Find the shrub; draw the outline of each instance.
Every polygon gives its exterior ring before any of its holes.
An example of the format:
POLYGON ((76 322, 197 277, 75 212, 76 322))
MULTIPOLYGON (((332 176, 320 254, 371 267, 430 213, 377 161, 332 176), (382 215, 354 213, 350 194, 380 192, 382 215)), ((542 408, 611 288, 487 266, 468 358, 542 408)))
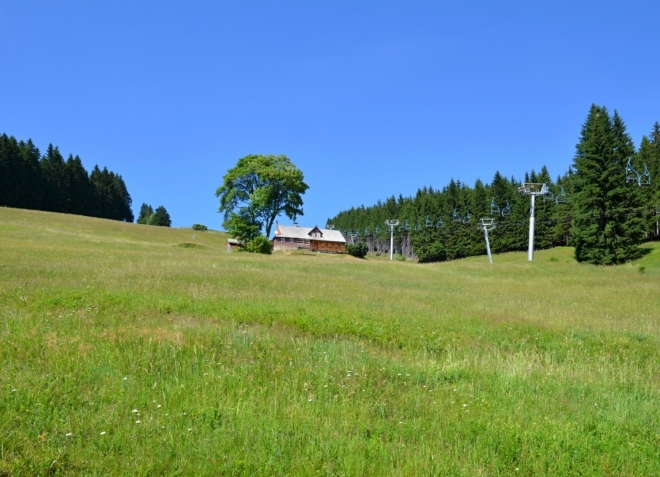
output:
POLYGON ((442 261, 446 260, 446 253, 443 244, 435 242, 437 243, 431 243, 419 248, 414 250, 417 255, 420 263, 428 263, 433 262, 442 261))
POLYGON ((199 224, 193 224, 192 229, 198 231, 207 231, 208 229, 205 225, 199 224))
POLYGON ((271 243, 267 237, 260 235, 247 244, 243 249, 248 252, 266 254, 272 254, 271 243))
POLYGON ((368 249, 368 245, 364 242, 359 242, 356 244, 351 244, 347 246, 347 253, 355 257, 359 258, 363 258, 367 255, 368 249))

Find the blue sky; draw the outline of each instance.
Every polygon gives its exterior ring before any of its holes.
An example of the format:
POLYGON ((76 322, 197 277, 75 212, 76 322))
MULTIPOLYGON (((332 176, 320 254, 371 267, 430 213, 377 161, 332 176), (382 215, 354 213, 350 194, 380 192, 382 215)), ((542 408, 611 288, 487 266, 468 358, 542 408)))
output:
POLYGON ((444 187, 452 177, 472 185, 477 177, 489 182, 496 170, 518 177, 545 164, 553 176, 563 173, 571 163, 581 126, 592 102, 619 111, 637 145, 660 117, 659 2, 491 1, 375 2, 357 1, 125 2, 0 0, 0 92, 0 130, 21 139, 31 138, 43 152, 50 141, 65 154, 78 154, 89 171, 97 163, 123 175, 137 212, 142 201, 169 209, 175 227, 201 223, 218 230, 222 221, 214 193, 227 169, 247 154, 286 154, 304 173, 308 185, 301 224, 323 225, 326 219, 351 206, 368 205, 394 194, 412 195, 421 186, 444 187))

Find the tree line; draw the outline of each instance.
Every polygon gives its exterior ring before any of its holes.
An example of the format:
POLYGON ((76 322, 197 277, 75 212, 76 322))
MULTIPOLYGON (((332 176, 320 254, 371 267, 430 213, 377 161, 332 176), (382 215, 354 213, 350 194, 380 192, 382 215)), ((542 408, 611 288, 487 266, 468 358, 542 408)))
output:
POLYGON ((50 144, 43 156, 31 140, 19 141, 2 133, 0 137, 0 205, 12 207, 82 215, 131 222, 135 219, 131 209, 132 200, 122 177, 106 168, 101 169, 96 165, 89 174, 78 157, 71 155, 65 160, 58 148, 50 144))
POLYGON ((644 136, 637 150, 623 121, 616 111, 611 116, 605 107, 592 105, 582 129, 573 162, 565 173, 553 179, 544 165, 539 172, 525 172, 523 180, 508 178, 497 172, 488 184, 479 179, 471 186, 453 179, 441 190, 423 186, 413 197, 393 196, 370 207, 354 207, 328 219, 328 224, 359 240, 385 244, 390 235, 384 221, 396 218, 400 223, 395 230, 395 241, 400 242, 405 236, 409 237, 415 254, 421 262, 438 261, 485 254, 484 236, 476 228, 481 217, 496 217, 497 228, 489 234, 493 252, 526 250, 528 243, 530 197, 518 194, 523 183, 547 183, 550 193, 536 199, 536 248, 540 249, 563 245, 575 246, 578 261, 600 264, 622 263, 638 257, 640 252, 637 246, 641 241, 660 238, 660 162, 660 124, 656 122, 648 136, 644 136), (649 185, 642 175, 647 170, 651 179, 649 185))

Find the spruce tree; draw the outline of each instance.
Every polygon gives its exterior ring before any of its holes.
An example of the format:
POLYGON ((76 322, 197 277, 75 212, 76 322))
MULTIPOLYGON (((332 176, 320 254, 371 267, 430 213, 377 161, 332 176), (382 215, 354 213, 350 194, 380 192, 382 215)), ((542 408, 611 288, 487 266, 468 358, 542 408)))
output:
POLYGON ((155 209, 155 212, 151 216, 148 221, 148 225, 162 226, 169 227, 171 226, 171 221, 170 216, 166 209, 162 206, 160 206, 155 209))
POLYGON ((78 156, 69 155, 65 164, 66 182, 68 189, 66 196, 67 202, 66 208, 68 213, 83 215, 89 215, 90 210, 90 205, 93 200, 93 192, 87 171, 83 167, 81 160, 78 156))
POLYGON ((58 148, 49 143, 46 154, 42 158, 40 162, 45 185, 44 204, 44 209, 49 211, 66 213, 69 202, 69 188, 65 162, 58 148))
POLYGON ((145 203, 144 202, 141 206, 139 214, 137 221, 138 224, 142 224, 146 225, 148 223, 149 219, 154 212, 153 207, 145 203))
POLYGON ((44 187, 42 173, 40 163, 40 151, 29 138, 27 142, 19 141, 20 154, 23 164, 23 169, 24 173, 20 184, 21 192, 20 207, 28 209, 41 209, 44 198, 44 187))
POLYGON ((625 163, 621 163, 625 155, 631 152, 630 147, 632 143, 627 135, 623 122, 616 114, 616 125, 610 118, 606 108, 593 105, 582 128, 580 140, 576 147, 576 153, 573 166, 576 172, 574 179, 574 210, 575 214, 572 225, 573 240, 575 247, 575 256, 578 261, 603 265, 617 264, 636 258, 639 254, 637 246, 643 235, 643 221, 631 214, 636 205, 637 194, 631 193, 625 179, 625 163))

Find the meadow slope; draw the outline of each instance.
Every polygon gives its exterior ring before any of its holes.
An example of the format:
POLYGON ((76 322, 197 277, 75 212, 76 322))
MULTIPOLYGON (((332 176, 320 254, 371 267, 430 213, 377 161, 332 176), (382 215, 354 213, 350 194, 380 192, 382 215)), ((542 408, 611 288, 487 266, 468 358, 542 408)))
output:
POLYGON ((630 475, 660 475, 660 310, 660 245, 647 244, 648 255, 634 264, 605 268, 576 264, 570 247, 539 251, 531 264, 523 253, 495 255, 492 267, 484 257, 427 265, 347 256, 225 253, 225 234, 161 228, 67 215, 2 208, 0 220, 0 475, 630 475))

